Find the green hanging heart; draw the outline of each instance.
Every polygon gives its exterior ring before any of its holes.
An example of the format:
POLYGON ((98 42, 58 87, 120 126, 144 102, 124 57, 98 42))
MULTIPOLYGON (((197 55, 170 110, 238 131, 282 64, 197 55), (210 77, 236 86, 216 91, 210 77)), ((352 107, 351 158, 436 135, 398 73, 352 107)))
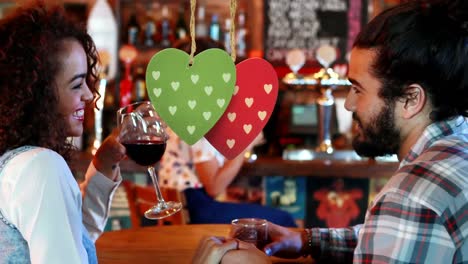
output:
POLYGON ((187 143, 191 145, 195 143, 200 139, 213 127, 224 112, 229 104, 233 94, 236 78, 236 69, 231 57, 222 49, 207 49, 193 58, 193 66, 189 66, 189 55, 181 50, 170 48, 161 51, 154 55, 147 66, 146 75, 147 90, 151 101, 160 116, 177 135, 187 143))

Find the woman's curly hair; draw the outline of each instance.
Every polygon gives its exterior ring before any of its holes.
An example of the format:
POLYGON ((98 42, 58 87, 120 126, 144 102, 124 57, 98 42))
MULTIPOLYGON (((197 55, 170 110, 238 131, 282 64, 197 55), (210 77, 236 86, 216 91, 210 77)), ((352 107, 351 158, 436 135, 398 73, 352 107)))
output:
POLYGON ((91 38, 87 33, 85 25, 78 25, 67 19, 63 8, 59 6, 48 6, 42 1, 36 1, 18 8, 6 18, 0 20, 0 155, 9 150, 25 145, 38 146, 51 149, 62 155, 68 161, 74 147, 67 140, 67 124, 64 118, 58 110, 58 88, 55 82, 55 78, 61 67, 59 56, 63 50, 63 41, 67 39, 77 40, 83 47, 87 56, 87 74, 86 81, 95 98, 99 95, 96 89, 97 76, 96 67, 98 57, 95 46, 91 38))

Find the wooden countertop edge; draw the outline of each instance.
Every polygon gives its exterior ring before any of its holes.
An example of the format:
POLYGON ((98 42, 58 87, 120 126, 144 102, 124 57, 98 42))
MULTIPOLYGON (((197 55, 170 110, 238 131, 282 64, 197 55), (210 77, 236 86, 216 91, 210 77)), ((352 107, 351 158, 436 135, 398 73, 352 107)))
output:
MULTIPOLYGON (((262 157, 253 162, 245 162, 239 174, 250 176, 303 176, 326 177, 372 178, 389 177, 398 169, 398 162, 380 162, 373 160, 352 161, 334 160, 312 160, 302 161, 284 160, 280 157, 262 157)), ((83 152, 78 152, 74 161, 70 163, 73 171, 85 173, 93 156, 89 153, 83 152)), ((147 169, 129 160, 123 160, 120 165, 121 172, 126 173, 145 173, 147 169)))

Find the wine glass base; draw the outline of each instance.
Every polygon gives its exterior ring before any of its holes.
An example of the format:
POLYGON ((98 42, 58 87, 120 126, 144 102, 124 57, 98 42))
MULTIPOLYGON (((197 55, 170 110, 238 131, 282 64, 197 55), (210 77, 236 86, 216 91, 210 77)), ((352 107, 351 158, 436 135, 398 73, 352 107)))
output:
POLYGON ((159 203, 146 211, 144 216, 148 219, 161 219, 172 215, 180 211, 183 205, 179 202, 168 201, 170 202, 160 203, 159 203))

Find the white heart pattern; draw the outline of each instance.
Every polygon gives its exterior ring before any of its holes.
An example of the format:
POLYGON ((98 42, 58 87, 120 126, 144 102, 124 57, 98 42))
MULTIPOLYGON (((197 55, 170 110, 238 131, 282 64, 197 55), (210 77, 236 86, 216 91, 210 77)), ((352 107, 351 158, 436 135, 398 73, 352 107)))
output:
POLYGON ((234 92, 233 95, 236 95, 237 94, 239 90, 239 86, 236 85, 234 88, 234 92))
POLYGON ((270 94, 270 91, 271 93, 273 87, 272 84, 265 84, 264 87, 265 92, 268 94, 270 94))
POLYGON ((213 91, 213 87, 211 86, 205 86, 204 89, 205 92, 208 96, 211 95, 212 91, 213 91))
POLYGON ((155 88, 154 87, 153 92, 156 97, 159 97, 161 95, 162 89, 160 88, 155 88))
POLYGON ((228 83, 231 77, 231 74, 229 73, 223 73, 222 78, 223 76, 223 80, 227 83, 228 83))
POLYGON ((192 126, 187 126, 187 131, 190 132, 188 133, 192 135, 194 132, 196 128, 195 126, 191 125, 192 126))
POLYGON ((223 107, 225 103, 225 99, 217 99, 217 104, 221 109, 223 107))
POLYGON ((199 79, 199 75, 191 75, 191 79, 194 84, 196 84, 197 83, 199 79))
POLYGON ((245 133, 248 134, 249 134, 252 128, 252 125, 250 124, 244 124, 243 127, 245 133))
POLYGON ((252 98, 245 98, 245 104, 248 105, 246 106, 250 108, 252 105, 254 101, 254 99, 252 98))
POLYGON ((158 71, 152 71, 152 77, 157 81, 158 80, 160 76, 160 72, 158 71))
POLYGON ((227 146, 231 149, 233 148, 235 144, 235 140, 233 139, 227 139, 226 142, 227 146))
POLYGON ((234 121, 236 118, 236 113, 234 112, 229 112, 227 115, 228 118, 230 122, 234 122, 234 121))
POLYGON ((192 110, 196 107, 197 103, 196 100, 190 100, 188 101, 188 105, 192 110))
POLYGON ((204 119, 208 121, 209 120, 211 116, 211 112, 203 112, 203 115, 204 119))
POLYGON ((172 82, 171 84, 171 88, 172 87, 174 91, 177 91, 178 87, 179 89, 180 83, 178 82, 172 82))
POLYGON ((259 119, 263 121, 265 118, 267 114, 267 112, 265 111, 258 111, 258 117, 261 118, 259 119))
POLYGON ((177 110, 177 106, 169 106, 169 113, 170 111, 171 115, 174 115, 175 114, 177 110))

